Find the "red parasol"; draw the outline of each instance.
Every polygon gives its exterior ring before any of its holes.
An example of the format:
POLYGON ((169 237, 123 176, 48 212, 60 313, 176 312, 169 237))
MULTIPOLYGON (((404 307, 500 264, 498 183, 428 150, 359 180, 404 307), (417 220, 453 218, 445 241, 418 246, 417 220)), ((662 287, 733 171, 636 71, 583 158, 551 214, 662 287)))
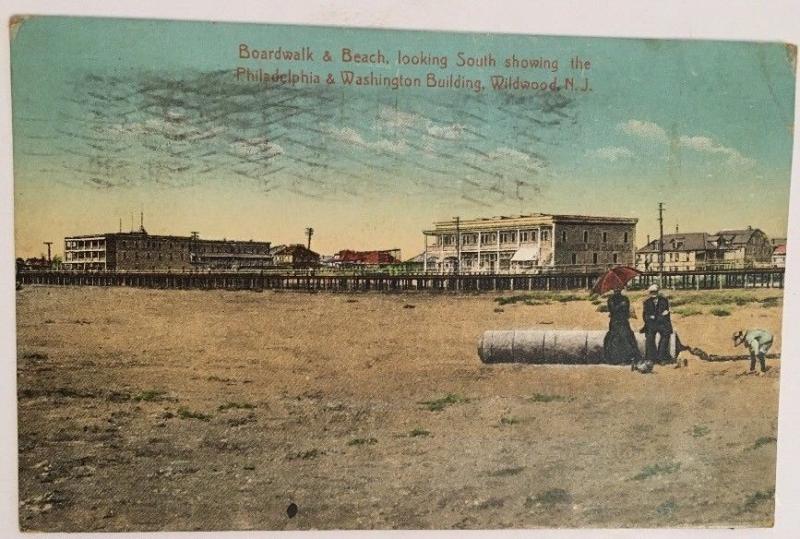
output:
POLYGON ((618 288, 624 288, 627 283, 642 272, 627 266, 618 266, 609 270, 598 278, 592 290, 593 294, 601 295, 611 290, 618 288))

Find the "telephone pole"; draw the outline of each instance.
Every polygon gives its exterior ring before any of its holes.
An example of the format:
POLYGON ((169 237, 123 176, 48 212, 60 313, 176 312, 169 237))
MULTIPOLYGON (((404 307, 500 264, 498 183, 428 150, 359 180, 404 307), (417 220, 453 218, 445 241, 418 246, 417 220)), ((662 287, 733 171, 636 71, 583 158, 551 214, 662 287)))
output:
POLYGON ((456 262, 455 269, 457 275, 460 271, 461 254, 460 235, 460 217, 456 215, 455 219, 456 231, 456 262))
POLYGON ((661 284, 663 280, 664 253, 663 252, 664 244, 663 235, 663 216, 664 206, 663 202, 659 202, 658 206, 659 212, 659 248, 658 252, 659 266, 659 284, 661 284))
POLYGON ((307 249, 311 251, 311 239, 314 233, 314 229, 312 227, 309 227, 305 228, 305 234, 307 237, 307 249))
POLYGON ((47 259, 48 263, 52 263, 51 254, 51 246, 53 242, 49 241, 42 242, 47 246, 47 259))

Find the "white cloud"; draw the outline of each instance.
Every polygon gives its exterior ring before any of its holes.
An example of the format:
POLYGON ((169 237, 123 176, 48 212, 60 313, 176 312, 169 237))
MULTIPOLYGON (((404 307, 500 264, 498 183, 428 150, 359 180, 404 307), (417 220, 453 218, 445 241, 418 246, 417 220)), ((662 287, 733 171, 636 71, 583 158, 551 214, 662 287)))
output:
MULTIPOLYGON (((729 165, 733 167, 748 167, 755 164, 755 160, 745 156, 735 149, 725 146, 706 136, 694 136, 680 135, 677 140, 678 146, 699 152, 722 156, 726 158, 729 165)), ((666 144, 669 140, 666 130, 654 122, 633 119, 618 125, 623 132, 630 135, 657 141, 666 144)))
POLYGON ((387 127, 392 128, 407 129, 417 125, 429 123, 430 121, 416 113, 408 113, 389 107, 382 107, 378 114, 379 123, 387 127))
POLYGON ((407 147, 405 140, 401 139, 396 140, 380 139, 376 141, 366 141, 359 132, 349 127, 337 128, 328 128, 328 133, 334 138, 339 141, 349 145, 395 153, 401 153, 406 151, 407 147))
POLYGON ((463 138, 466 130, 466 126, 458 123, 448 124, 444 124, 438 123, 417 113, 406 112, 387 106, 385 106, 380 109, 374 128, 380 131, 387 128, 404 130, 416 128, 424 129, 427 135, 435 139, 456 140, 463 138))
POLYGON ((667 141, 667 132, 660 126, 653 122, 632 119, 619 125, 618 128, 627 134, 644 138, 660 141, 667 141))
POLYGON ((157 136, 189 141, 193 141, 209 139, 222 134, 226 131, 225 127, 218 126, 207 129, 199 129, 186 123, 186 121, 173 114, 167 113, 169 119, 153 118, 142 121, 112 124, 103 129, 102 133, 110 137, 120 139, 128 137, 157 136))
POLYGON ((587 155, 594 158, 608 161, 615 162, 621 159, 625 159, 632 158, 634 155, 632 151, 625 147, 602 147, 587 152, 587 155))
POLYGON ((427 133, 432 137, 441 139, 454 140, 462 138, 465 130, 465 126, 461 124, 439 125, 431 123, 427 127, 427 133))
POLYGON ((231 143, 231 146, 236 154, 244 157, 258 155, 268 155, 273 158, 284 153, 284 149, 280 146, 271 142, 265 137, 252 137, 254 138, 238 140, 231 143))
POLYGON ((756 162, 752 159, 744 156, 737 150, 720 144, 708 137, 702 136, 681 136, 679 139, 680 146, 696 151, 705 153, 722 155, 726 157, 729 164, 734 167, 739 167, 752 166, 756 162))
POLYGON ((511 148, 503 147, 498 147, 497 149, 489 153, 489 155, 492 159, 509 158, 513 160, 528 162, 532 159, 530 155, 511 148))

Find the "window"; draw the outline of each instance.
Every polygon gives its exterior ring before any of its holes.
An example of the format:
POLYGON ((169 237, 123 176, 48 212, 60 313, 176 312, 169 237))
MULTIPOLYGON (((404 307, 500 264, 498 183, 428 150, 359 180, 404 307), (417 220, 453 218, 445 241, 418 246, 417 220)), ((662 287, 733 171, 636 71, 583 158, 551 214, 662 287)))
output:
POLYGON ((523 242, 528 242, 528 236, 529 238, 528 231, 521 231, 520 234, 520 241, 523 242))
POLYGON ((597 253, 593 253, 592 260, 593 260, 593 264, 597 264, 598 262, 598 255, 597 253))
POLYGON ((561 240, 562 242, 566 242, 567 240, 567 233, 566 231, 562 231, 561 240))
POLYGON ((603 243, 607 243, 607 232, 603 232, 602 235, 602 241, 603 243))
POLYGON ((578 264, 577 263, 577 256, 574 252, 571 256, 571 263, 574 265, 578 264))
POLYGON ((542 230, 541 233, 541 240, 544 241, 548 241, 549 237, 549 231, 545 230, 542 230))
POLYGON ((628 232, 624 232, 623 238, 623 242, 626 243, 628 243, 628 232))
POLYGON ((618 255, 617 253, 613 253, 612 257, 613 261, 614 264, 618 263, 618 255))
POLYGON ((588 242, 588 231, 584 231, 583 234, 583 242, 586 243, 588 242))

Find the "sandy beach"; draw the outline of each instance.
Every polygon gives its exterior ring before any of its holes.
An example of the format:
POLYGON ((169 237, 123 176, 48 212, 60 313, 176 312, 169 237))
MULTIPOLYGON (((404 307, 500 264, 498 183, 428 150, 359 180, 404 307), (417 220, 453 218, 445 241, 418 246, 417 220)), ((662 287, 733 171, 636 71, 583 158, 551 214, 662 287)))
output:
MULTIPOLYGON (((555 293, 498 303, 498 295, 362 294, 31 287, 17 291, 20 520, 23 530, 90 531, 265 529, 736 526, 772 524, 780 360, 769 360, 766 376, 743 376, 747 361, 702 362, 689 355, 689 368, 658 366, 652 375, 634 374, 627 367, 481 364, 475 347, 484 330, 522 328, 605 329, 608 317, 583 292, 555 293), (285 512, 291 502, 299 509, 292 519, 285 512)), ((777 334, 772 352, 780 352, 781 290, 666 292, 674 303, 673 322, 684 343, 722 356, 743 352, 732 347, 730 334, 741 327, 761 327, 777 334)), ((641 293, 630 295, 637 314, 641 314, 641 293)))

